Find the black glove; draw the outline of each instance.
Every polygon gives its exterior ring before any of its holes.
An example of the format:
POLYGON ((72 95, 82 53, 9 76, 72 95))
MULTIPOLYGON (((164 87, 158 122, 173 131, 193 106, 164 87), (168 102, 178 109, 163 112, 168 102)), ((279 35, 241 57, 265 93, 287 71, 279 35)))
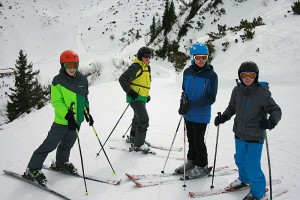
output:
POLYGON ((147 104, 151 99, 151 97, 149 95, 147 98, 147 104))
POLYGON ((187 111, 188 113, 189 108, 189 104, 187 103, 183 104, 181 104, 179 109, 178 112, 180 115, 186 115, 187 111))
POLYGON ((186 114, 188 111, 190 106, 189 105, 189 101, 186 93, 184 92, 182 92, 180 103, 180 109, 179 107, 178 113, 181 115, 186 115, 186 114))
POLYGON ((137 93, 133 90, 132 89, 126 94, 132 98, 132 100, 134 100, 138 97, 138 93, 137 93))
POLYGON ((94 122, 93 118, 89 112, 89 108, 88 107, 84 113, 84 117, 85 115, 86 122, 89 122, 89 126, 93 126, 94 122))
POLYGON ((74 115, 75 113, 71 110, 69 110, 65 117, 66 120, 68 120, 68 129, 74 131, 77 129, 78 131, 79 129, 78 123, 77 125, 75 118, 74 117, 74 115))
POLYGON ((228 120, 230 118, 226 115, 219 115, 221 116, 216 116, 214 123, 216 127, 217 126, 220 124, 222 124, 228 120))
POLYGON ((263 129, 270 129, 270 130, 274 128, 276 125, 276 123, 272 120, 268 119, 264 119, 260 121, 260 127, 263 129))

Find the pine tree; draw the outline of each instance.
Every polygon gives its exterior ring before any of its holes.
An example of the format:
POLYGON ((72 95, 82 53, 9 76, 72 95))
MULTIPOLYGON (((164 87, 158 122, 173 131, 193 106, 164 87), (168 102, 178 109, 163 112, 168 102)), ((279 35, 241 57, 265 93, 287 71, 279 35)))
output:
POLYGON ((38 81, 37 76, 39 73, 39 71, 33 71, 33 63, 27 64, 27 55, 20 49, 18 60, 17 59, 14 71, 15 79, 15 83, 14 88, 10 88, 11 93, 8 95, 10 100, 8 101, 6 109, 9 121, 12 121, 24 113, 29 113, 32 108, 37 106, 40 102, 45 100, 44 90, 38 81))
POLYGON ((300 1, 299 0, 293 3, 295 4, 292 6, 292 11, 296 14, 300 15, 300 1))
POLYGON ((177 17, 175 13, 175 7, 173 1, 170 4, 168 0, 166 0, 165 8, 162 21, 162 26, 164 30, 164 34, 165 36, 171 31, 173 23, 174 23, 177 17))
POLYGON ((162 29, 162 25, 161 18, 159 17, 157 22, 156 25, 157 29, 156 27, 156 36, 159 35, 159 34, 162 29))
POLYGON ((152 23, 150 26, 150 43, 152 43, 156 37, 156 24, 155 20, 156 22, 155 16, 153 16, 152 23))
POLYGON ((169 8, 169 18, 171 22, 171 24, 173 24, 177 18, 176 14, 175 13, 175 9, 174 2, 172 1, 169 8))
POLYGON ((166 0, 164 13, 163 16, 162 23, 162 27, 165 29, 164 34, 165 36, 169 31, 168 32, 170 25, 169 17, 168 19, 169 15, 168 17, 169 11, 169 2, 170 1, 166 0))

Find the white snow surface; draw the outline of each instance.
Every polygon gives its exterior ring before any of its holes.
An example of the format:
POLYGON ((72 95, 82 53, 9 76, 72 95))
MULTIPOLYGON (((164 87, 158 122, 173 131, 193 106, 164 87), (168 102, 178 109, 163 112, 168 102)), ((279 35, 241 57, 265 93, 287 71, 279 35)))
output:
MULTIPOLYGON (((3 2, 1 21, 3 28, 1 33, 0 66, 6 68, 15 64, 19 49, 24 49, 28 56, 28 60, 33 62, 35 68, 41 70, 41 79, 45 82, 50 81, 58 73, 59 67, 58 59, 60 52, 66 49, 72 49, 78 52, 83 67, 97 60, 103 63, 104 69, 103 75, 91 86, 89 98, 92 115, 95 121, 94 127, 102 143, 104 143, 126 107, 125 95, 114 75, 114 70, 111 58, 131 58, 140 46, 146 45, 144 38, 136 41, 123 49, 116 39, 114 43, 109 41, 109 35, 121 35, 125 28, 133 26, 142 28, 142 36, 146 32, 155 12, 162 14, 165 1, 113 1, 103 0, 98 3, 88 1, 72 3, 68 0, 19 2, 10 0, 3 2), (145 25, 135 25, 130 16, 136 12, 142 15, 141 5, 149 3, 154 9, 145 11, 149 16, 145 17, 145 25), (110 28, 110 33, 100 34, 115 17, 119 26, 110 28), (110 10, 118 10, 119 15, 114 16, 110 10), (86 31, 90 25, 92 27, 90 32, 86 31), (100 25, 93 26, 99 20, 100 25), (45 25, 41 29, 41 23, 45 25), (83 38, 79 37, 83 32, 83 38)), ((251 19, 260 15, 266 25, 255 28, 255 38, 249 41, 236 43, 232 42, 226 52, 221 51, 223 39, 215 42, 216 54, 212 64, 219 77, 219 88, 216 102, 212 106, 212 123, 218 111, 222 113, 227 106, 236 79, 239 65, 244 61, 251 60, 256 62, 260 68, 259 80, 269 82, 272 96, 282 109, 283 117, 276 128, 268 132, 269 149, 273 179, 281 179, 282 183, 273 186, 273 190, 283 187, 289 189, 288 193, 275 198, 279 200, 295 200, 299 198, 300 163, 299 158, 300 143, 299 128, 297 123, 299 108, 298 101, 300 64, 300 17, 291 13, 292 0, 250 0, 240 4, 234 1, 226 2, 222 5, 228 13, 222 17, 220 24, 226 23, 231 26, 238 25, 241 19, 251 19), (258 46, 260 51, 256 52, 258 46)), ((182 182, 145 188, 138 188, 126 177, 124 173, 141 174, 159 173, 163 170, 168 173, 184 162, 170 158, 164 167, 168 152, 154 149, 159 156, 151 155, 143 155, 137 152, 130 153, 109 149, 109 146, 128 147, 122 138, 131 122, 133 112, 129 107, 105 146, 106 152, 116 174, 114 174, 103 152, 96 158, 100 146, 92 128, 83 122, 80 132, 80 142, 86 174, 95 176, 122 180, 119 186, 87 181, 88 195, 85 195, 84 180, 44 170, 48 180, 48 185, 72 199, 93 199, 170 200, 179 200, 190 199, 188 191, 209 191, 212 183, 211 178, 207 178, 185 182, 185 189, 182 182)), ((150 125, 146 139, 151 143, 169 148, 175 135, 176 128, 180 118, 177 112, 181 93, 182 73, 176 74, 171 64, 166 61, 152 59, 151 65, 153 76, 151 88, 151 100, 147 106, 150 119, 150 125)), ((33 152, 44 140, 53 121, 53 107, 48 105, 27 115, 22 116, 10 123, 1 127, 0 134, 0 170, 8 169, 20 173, 24 172, 33 152)), ((0 175, 0 197, 4 200, 36 200, 40 199, 51 200, 60 198, 4 174, 0 175)), ((216 167, 225 166, 236 168, 233 157, 235 152, 232 128, 233 119, 220 127, 216 161, 216 167)), ((209 165, 213 165, 216 145, 217 128, 210 122, 206 135, 206 142, 208 150, 209 165)), ((215 189, 222 188, 237 178, 237 174, 225 176, 216 176, 214 180, 215 189)), ((234 193, 202 198, 207 200, 230 199, 243 199, 247 190, 234 193)), ((82 172, 78 145, 77 141, 71 151, 70 161, 82 172)), ((184 147, 184 137, 183 124, 182 122, 172 147, 184 147)), ((267 180, 269 177, 266 147, 264 146, 261 164, 267 180)), ((209 24, 203 32, 193 33, 195 40, 201 40, 209 30, 209 24)), ((45 163, 49 165, 55 157, 55 150, 47 156, 45 163)), ((185 152, 171 152, 170 156, 183 158, 185 152)), ((234 41, 235 37, 233 33, 227 33, 226 41, 234 41)))

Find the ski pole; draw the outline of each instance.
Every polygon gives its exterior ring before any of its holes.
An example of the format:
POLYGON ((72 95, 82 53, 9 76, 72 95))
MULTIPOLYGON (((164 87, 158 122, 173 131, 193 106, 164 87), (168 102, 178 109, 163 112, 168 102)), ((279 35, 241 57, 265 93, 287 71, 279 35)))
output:
POLYGON ((268 160, 269 176, 270 193, 270 200, 272 200, 272 182, 271 169, 270 156, 269 151, 269 147, 268 142, 267 133, 265 134, 266 146, 268 160))
MULTIPOLYGON (((80 144, 79 136, 79 132, 77 128, 76 127, 77 140, 80 154, 81 164, 83 176, 85 187, 85 195, 88 195, 88 193, 86 181, 85 175, 83 162, 83 158, 80 144)), ((71 106, 70 110, 71 108, 74 113, 74 107, 75 103, 73 102, 72 101, 71 106)), ((75 122, 76 120, 74 116, 75 122)))
POLYGON ((122 135, 122 138, 126 138, 125 137, 129 129, 131 128, 132 124, 132 122, 126 131, 125 134, 122 135))
MULTIPOLYGON (((104 149, 102 144, 97 133, 95 128, 94 127, 93 125, 92 128, 94 132, 101 147, 102 148, 108 162, 113 172, 113 174, 115 174, 115 170, 114 170, 110 161, 106 153, 105 149, 104 149)), ((85 108, 85 112, 88 118, 89 118, 89 116, 87 111, 85 108)))
POLYGON ((80 143, 79 137, 79 133, 77 129, 76 128, 77 137, 78 145, 80 154, 81 162, 83 177, 85 186, 85 190, 86 190, 85 194, 88 195, 88 191, 87 188, 85 175, 83 161, 82 153, 80 143))
MULTIPOLYGON (((217 133, 216 142, 215 153, 214 160, 213 171, 212 180, 212 184, 210 188, 212 189, 214 188, 213 184, 214 180, 215 169, 216 161, 217 152, 218 142, 219 133, 220 123, 217 128, 217 133)), ((219 118, 221 116, 221 112, 220 112, 217 113, 219 118)))
POLYGON ((183 116, 182 118, 182 114, 181 116, 175 132, 171 145, 166 159, 163 169, 161 172, 162 173, 164 173, 164 170, 166 166, 166 164, 169 158, 170 153, 174 143, 176 137, 178 132, 179 127, 181 123, 183 116))
POLYGON ((186 180, 186 124, 184 121, 184 183, 183 186, 185 190, 186 184, 185 185, 186 180))
POLYGON ((99 151, 96 156, 96 157, 99 156, 100 153, 103 148, 110 137, 118 124, 121 119, 128 108, 130 104, 131 103, 128 103, 125 109, 120 117, 114 127, 110 133, 108 137, 99 151))

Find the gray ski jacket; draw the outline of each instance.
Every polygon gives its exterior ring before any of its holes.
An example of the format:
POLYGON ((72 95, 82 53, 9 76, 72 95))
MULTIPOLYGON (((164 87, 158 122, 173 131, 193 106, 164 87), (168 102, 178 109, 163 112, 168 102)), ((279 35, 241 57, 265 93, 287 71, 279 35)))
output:
POLYGON ((271 92, 269 90, 268 83, 263 82, 249 86, 246 86, 242 84, 237 85, 233 90, 230 101, 228 106, 222 115, 227 115, 229 119, 235 114, 236 115, 234 120, 233 131, 235 133, 235 137, 246 141, 250 141, 263 143, 266 130, 260 128, 260 121, 267 118, 268 113, 269 115, 269 119, 277 125, 281 118, 282 114, 281 109, 276 103, 271 96, 271 92))

